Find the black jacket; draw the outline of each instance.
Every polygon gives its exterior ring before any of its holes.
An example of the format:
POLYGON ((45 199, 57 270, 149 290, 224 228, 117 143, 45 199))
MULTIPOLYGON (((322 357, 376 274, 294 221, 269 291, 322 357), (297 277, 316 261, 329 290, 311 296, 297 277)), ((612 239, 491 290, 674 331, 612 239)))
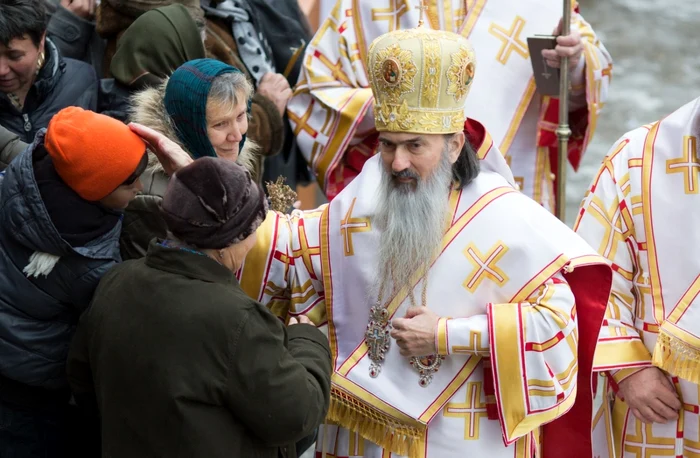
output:
POLYGON ((47 127, 50 120, 61 109, 71 106, 76 106, 89 110, 95 111, 97 106, 97 94, 98 80, 94 69, 88 64, 70 59, 63 58, 51 40, 46 38, 46 61, 34 84, 27 95, 22 112, 18 111, 10 101, 6 94, 0 92, 0 125, 17 134, 25 143, 31 143, 39 130, 47 127))
POLYGON ((0 177, 0 284, 0 387, 0 400, 9 397, 16 402, 19 395, 9 393, 3 382, 5 378, 30 387, 52 390, 67 388, 65 369, 68 347, 81 312, 87 308, 99 281, 106 271, 121 260, 119 253, 119 236, 122 226, 117 217, 115 226, 88 243, 72 246, 59 233, 42 196, 35 174, 35 153, 43 142, 43 130, 33 144, 17 157, 0 177), (51 256, 58 258, 54 267, 36 275, 29 275, 33 267, 40 266, 40 260, 51 256))

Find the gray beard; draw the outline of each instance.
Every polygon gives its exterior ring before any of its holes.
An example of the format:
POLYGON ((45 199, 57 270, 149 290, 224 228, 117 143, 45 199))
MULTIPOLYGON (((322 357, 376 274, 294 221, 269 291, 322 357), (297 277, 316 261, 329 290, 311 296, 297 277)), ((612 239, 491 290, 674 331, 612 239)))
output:
MULTIPOLYGON (((391 291, 409 285, 411 276, 419 269, 427 265, 440 249, 449 207, 449 195, 452 178, 452 166, 449 161, 447 152, 444 152, 437 168, 429 178, 424 180, 418 178, 416 183, 401 183, 394 180, 394 175, 380 163, 382 169, 377 209, 374 218, 375 226, 382 231, 380 238, 378 257, 378 270, 373 292, 374 296, 383 295, 383 300, 387 300, 391 291)), ((398 175, 413 176, 409 173, 403 172, 398 175)))

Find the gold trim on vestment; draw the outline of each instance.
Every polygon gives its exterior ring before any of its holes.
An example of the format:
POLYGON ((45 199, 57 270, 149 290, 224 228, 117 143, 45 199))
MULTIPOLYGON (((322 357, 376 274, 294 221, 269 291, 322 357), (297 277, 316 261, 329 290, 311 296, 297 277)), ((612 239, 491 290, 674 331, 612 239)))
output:
POLYGON ((671 374, 679 377, 695 384, 700 384, 700 339, 692 335, 667 321, 661 325, 659 333, 652 357, 652 363, 656 366, 671 374))
POLYGON ((264 288, 267 283, 265 277, 267 270, 267 265, 271 260, 271 253, 274 249, 274 245, 275 241, 273 236, 277 229, 278 217, 275 211, 269 211, 260 228, 256 231, 257 235, 257 239, 255 244, 248 255, 242 267, 241 273, 240 284, 241 288, 248 296, 257 301, 261 300, 264 293, 264 288))
POLYGON ((447 324, 448 318, 444 317, 440 317, 438 321, 436 335, 436 344, 437 354, 443 356, 447 356, 449 353, 448 343, 447 336, 447 324))
POLYGON ((517 108, 510 123, 510 125, 499 147, 499 151, 505 156, 508 152, 511 146, 524 117, 536 91, 536 84, 533 76, 528 83, 517 108))
POLYGON ((331 390, 331 401, 327 419, 338 425, 358 434, 364 438, 394 453, 412 458, 423 458, 426 442, 427 426, 413 419, 387 404, 372 394, 346 379, 333 374, 333 382, 331 390))

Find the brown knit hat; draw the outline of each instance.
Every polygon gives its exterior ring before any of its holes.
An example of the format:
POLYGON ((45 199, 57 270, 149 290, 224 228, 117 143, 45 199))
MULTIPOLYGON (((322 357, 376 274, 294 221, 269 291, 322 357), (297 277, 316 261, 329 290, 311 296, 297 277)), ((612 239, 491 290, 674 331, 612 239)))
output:
POLYGON ((176 238, 192 246, 204 249, 222 249, 242 241, 254 232, 264 221, 268 207, 267 200, 260 186, 253 181, 249 172, 243 167, 233 162, 211 157, 204 157, 181 169, 171 178, 165 195, 162 202, 162 214, 169 229, 176 238))

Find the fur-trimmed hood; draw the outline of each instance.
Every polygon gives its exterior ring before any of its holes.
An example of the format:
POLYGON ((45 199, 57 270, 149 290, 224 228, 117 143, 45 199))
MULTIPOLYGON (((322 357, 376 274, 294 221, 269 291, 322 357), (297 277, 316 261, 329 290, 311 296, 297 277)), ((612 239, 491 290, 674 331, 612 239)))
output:
MULTIPOLYGON (((164 135, 176 143, 182 148, 189 153, 177 136, 174 125, 164 106, 165 89, 169 79, 165 79, 163 83, 159 86, 134 93, 131 97, 129 120, 149 127, 164 135)), ((256 182, 258 181, 256 164, 260 161, 258 146, 248 137, 243 147, 236 162, 248 169, 256 182)), ((149 150, 149 158, 147 171, 163 170, 155 154, 149 150)))

